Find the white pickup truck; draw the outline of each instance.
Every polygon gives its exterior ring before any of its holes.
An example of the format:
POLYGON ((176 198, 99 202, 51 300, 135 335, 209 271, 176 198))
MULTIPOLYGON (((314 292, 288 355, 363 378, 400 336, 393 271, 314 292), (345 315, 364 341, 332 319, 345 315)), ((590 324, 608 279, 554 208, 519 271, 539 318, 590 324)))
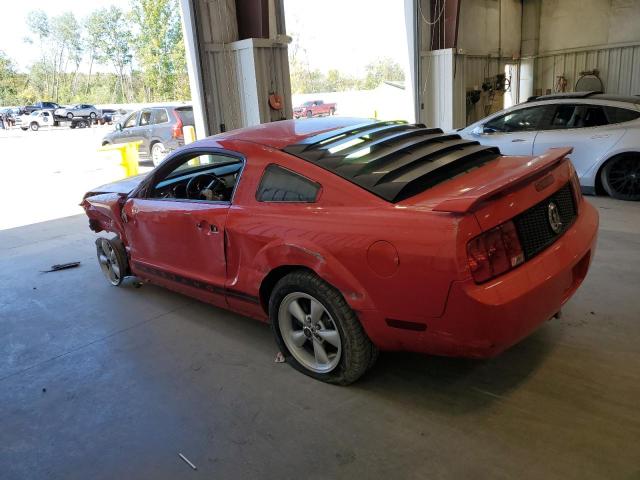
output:
POLYGON ((20 116, 21 124, 21 129, 26 130, 30 128, 33 131, 37 131, 40 127, 45 126, 52 126, 54 123, 52 112, 47 110, 36 110, 29 114, 25 114, 20 116))

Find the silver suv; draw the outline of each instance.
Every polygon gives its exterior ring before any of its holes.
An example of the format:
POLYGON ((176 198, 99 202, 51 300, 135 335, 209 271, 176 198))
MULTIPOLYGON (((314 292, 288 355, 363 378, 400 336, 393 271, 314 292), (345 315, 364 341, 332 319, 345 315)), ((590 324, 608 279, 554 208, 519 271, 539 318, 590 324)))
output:
POLYGON ((145 108, 132 113, 115 125, 115 130, 104 137, 101 144, 105 145, 138 141, 142 141, 139 152, 150 156, 154 165, 158 165, 168 153, 184 144, 183 127, 188 125, 193 127, 194 123, 193 110, 191 106, 163 106, 145 108))

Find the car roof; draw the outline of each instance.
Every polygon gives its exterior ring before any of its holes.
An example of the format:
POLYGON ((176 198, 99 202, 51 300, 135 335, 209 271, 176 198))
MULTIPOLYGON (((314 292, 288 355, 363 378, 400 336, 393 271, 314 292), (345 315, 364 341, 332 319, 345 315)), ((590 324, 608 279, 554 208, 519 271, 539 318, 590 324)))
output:
POLYGON ((307 138, 324 133, 347 127, 351 127, 365 123, 371 123, 375 121, 360 118, 344 117, 337 117, 324 117, 301 120, 285 120, 262 124, 223 133, 208 138, 216 141, 225 140, 238 140, 251 142, 278 149, 301 142, 307 138))
POLYGON ((526 103, 543 101, 564 100, 571 100, 569 99, 581 100, 585 99, 594 100, 610 101, 640 104, 640 96, 633 96, 613 94, 608 94, 598 91, 590 91, 586 92, 564 92, 540 96, 530 97, 526 103))

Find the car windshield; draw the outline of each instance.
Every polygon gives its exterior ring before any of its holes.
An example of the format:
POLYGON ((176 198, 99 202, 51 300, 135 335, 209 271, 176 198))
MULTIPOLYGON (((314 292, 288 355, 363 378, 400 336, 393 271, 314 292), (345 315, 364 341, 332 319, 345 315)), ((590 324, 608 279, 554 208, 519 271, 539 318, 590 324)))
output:
POLYGON ((36 111, 38 110, 34 111, 29 115, 33 116, 37 115, 41 112, 40 111, 36 111))
POLYGON ((303 103, 303 106, 307 107, 310 106, 311 106, 315 103, 312 101, 308 101, 303 103))

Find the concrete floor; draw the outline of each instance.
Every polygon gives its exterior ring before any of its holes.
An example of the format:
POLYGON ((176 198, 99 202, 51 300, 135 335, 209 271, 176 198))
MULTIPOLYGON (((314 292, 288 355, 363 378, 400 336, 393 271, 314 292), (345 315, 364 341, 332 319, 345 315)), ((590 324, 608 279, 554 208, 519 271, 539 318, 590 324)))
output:
POLYGON ((329 386, 302 376, 287 365, 273 363, 276 349, 268 326, 151 286, 114 288, 107 285, 94 258, 93 237, 81 215, 0 232, 0 479, 157 479, 202 478, 231 479, 345 478, 602 479, 640 479, 640 205, 596 198, 602 220, 599 248, 587 281, 566 307, 563 319, 549 322, 531 337, 492 361, 477 362, 402 354, 382 354, 375 368, 362 381, 348 388, 329 386), (49 274, 38 273, 52 264, 81 259, 81 268, 49 274), (177 456, 183 452, 199 469, 195 472, 177 456))

